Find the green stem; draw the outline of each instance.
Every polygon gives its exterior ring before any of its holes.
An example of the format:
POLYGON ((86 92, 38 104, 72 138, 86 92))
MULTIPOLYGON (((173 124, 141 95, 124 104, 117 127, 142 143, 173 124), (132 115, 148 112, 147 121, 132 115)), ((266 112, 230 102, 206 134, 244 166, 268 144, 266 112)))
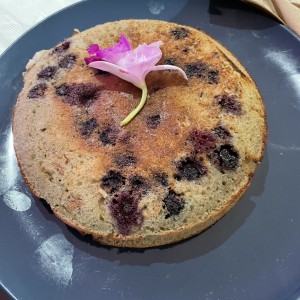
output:
POLYGON ((121 126, 123 126, 129 123, 139 112, 143 107, 146 101, 147 97, 147 87, 148 86, 144 85, 141 87, 142 91, 142 96, 139 104, 125 119, 121 122, 121 126))

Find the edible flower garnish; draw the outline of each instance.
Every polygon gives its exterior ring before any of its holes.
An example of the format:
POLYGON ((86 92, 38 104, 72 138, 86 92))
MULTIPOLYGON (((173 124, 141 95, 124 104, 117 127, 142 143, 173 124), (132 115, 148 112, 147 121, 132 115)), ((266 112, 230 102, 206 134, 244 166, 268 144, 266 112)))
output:
POLYGON ((177 70, 187 81, 187 77, 185 73, 181 68, 171 65, 155 65, 162 58, 162 53, 159 47, 164 43, 161 41, 154 42, 148 45, 144 43, 133 50, 130 43, 124 35, 121 35, 119 41, 115 46, 104 49, 102 49, 96 44, 92 44, 87 50, 91 57, 85 58, 86 63, 91 67, 111 73, 133 84, 142 90, 142 95, 141 100, 138 106, 121 122, 121 126, 125 125, 133 119, 143 107, 147 98, 147 87, 145 82, 145 78, 148 73, 152 71, 165 70, 177 70))

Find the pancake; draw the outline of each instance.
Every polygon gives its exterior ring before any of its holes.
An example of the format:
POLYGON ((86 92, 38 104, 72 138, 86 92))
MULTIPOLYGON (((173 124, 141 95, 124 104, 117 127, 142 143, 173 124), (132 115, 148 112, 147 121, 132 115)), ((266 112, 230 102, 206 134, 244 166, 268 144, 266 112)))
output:
POLYGON ((196 235, 213 224, 234 206, 249 186, 256 168, 262 158, 267 137, 266 115, 263 101, 255 84, 245 69, 228 50, 200 30, 179 24, 153 20, 124 20, 100 25, 82 32, 76 30, 72 36, 49 50, 38 52, 28 63, 24 77, 24 87, 18 97, 13 116, 14 145, 20 169, 25 180, 34 195, 45 200, 60 219, 83 234, 89 234, 98 242, 114 246, 144 248, 172 243, 196 235), (120 126, 120 122, 136 107, 140 100, 141 90, 130 83, 106 72, 94 69, 86 65, 84 58, 88 56, 86 49, 92 44, 98 43, 102 48, 110 47, 118 43, 121 33, 128 37, 134 49, 141 44, 162 41, 162 57, 158 64, 176 65, 186 72, 188 82, 177 71, 157 71, 149 73, 146 78, 149 93, 147 103, 138 115, 127 126, 120 126))

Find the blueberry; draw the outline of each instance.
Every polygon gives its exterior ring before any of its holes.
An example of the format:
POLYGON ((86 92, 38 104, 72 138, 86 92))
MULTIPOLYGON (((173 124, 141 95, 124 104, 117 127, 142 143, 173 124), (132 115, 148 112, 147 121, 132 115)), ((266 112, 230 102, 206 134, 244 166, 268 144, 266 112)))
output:
POLYGON ((186 74, 189 78, 194 77, 199 77, 201 78, 205 76, 205 73, 207 73, 208 67, 209 66, 205 63, 200 61, 199 62, 187 64, 185 67, 185 70, 186 74))
POLYGON ((148 184, 142 176, 138 175, 133 175, 133 176, 129 178, 129 180, 132 190, 135 191, 142 192, 140 193, 144 194, 149 190, 149 186, 148 184))
POLYGON ((226 113, 230 113, 234 115, 241 115, 242 113, 242 109, 241 104, 235 97, 230 95, 225 94, 223 95, 219 95, 215 97, 215 101, 216 100, 218 105, 220 106, 221 110, 225 111, 226 113))
POLYGON ((134 155, 134 154, 130 152, 126 152, 121 154, 116 155, 115 159, 115 163, 121 168, 128 167, 136 164, 137 163, 137 159, 134 155))
POLYGON ((213 83, 216 84, 219 82, 219 71, 217 70, 210 70, 209 72, 208 70, 207 79, 208 83, 213 84, 213 83))
POLYGON ((199 161, 198 161, 191 157, 186 157, 176 163, 177 172, 174 176, 175 179, 180 180, 186 180, 191 181, 196 180, 200 178, 205 175, 206 175, 207 171, 206 167, 199 161))
POLYGON ((127 191, 124 191, 112 197, 109 206, 110 212, 112 216, 116 221, 119 232, 123 235, 129 235, 131 232, 133 226, 137 226, 142 224, 143 220, 142 214, 138 208, 138 202, 140 201, 127 191))
POLYGON ((169 65, 176 65, 176 58, 170 57, 172 58, 168 58, 166 59, 164 64, 169 65))
POLYGON ((38 83, 40 84, 36 84, 32 89, 30 89, 27 96, 32 99, 36 98, 43 97, 45 92, 47 88, 47 85, 44 83, 38 83))
POLYGON ((192 133, 191 137, 193 142, 195 151, 200 153, 204 153, 216 147, 216 139, 215 135, 209 132, 196 130, 197 131, 192 132, 192 133))
POLYGON ((125 177, 122 176, 120 172, 112 170, 111 170, 103 177, 102 177, 100 186, 111 193, 113 193, 119 190, 125 183, 125 177))
POLYGON ((73 54, 69 54, 65 56, 58 62, 58 64, 61 68, 70 69, 72 68, 76 61, 76 56, 73 54))
POLYGON ((224 141, 228 140, 232 138, 232 136, 228 130, 224 127, 220 125, 221 126, 217 126, 213 131, 216 136, 220 139, 224 141))
POLYGON ((164 172, 160 173, 156 173, 154 174, 154 178, 157 182, 163 186, 168 186, 168 175, 164 172))
POLYGON ((84 136, 85 137, 89 137, 97 126, 98 126, 98 124, 95 118, 92 118, 88 120, 79 124, 79 128, 80 134, 84 136))
POLYGON ((161 121, 161 119, 160 115, 156 114, 157 115, 152 115, 148 117, 146 122, 148 127, 152 129, 156 129, 159 125, 161 121))
POLYGON ((166 212, 165 217, 166 219, 170 217, 171 216, 179 215, 185 205, 185 201, 181 198, 179 194, 172 190, 169 190, 169 192, 167 196, 163 199, 163 208, 165 208, 166 212))
POLYGON ((196 77, 210 84, 217 84, 219 81, 219 71, 215 69, 211 66, 204 62, 200 61, 192 63, 190 63, 185 66, 185 70, 186 74, 189 78, 194 77, 196 77))
POLYGON ((189 35, 189 31, 183 27, 178 27, 170 32, 172 33, 172 34, 175 38, 175 40, 182 39, 188 36, 189 35))
POLYGON ((221 145, 218 149, 215 149, 212 153, 208 155, 208 157, 212 162, 222 173, 225 171, 231 171, 236 170, 239 164, 239 161, 240 157, 238 152, 234 147, 233 145, 229 144, 223 144, 225 145, 221 145))
POLYGON ((65 96, 70 94, 71 88, 70 86, 66 84, 62 84, 62 85, 56 88, 56 94, 59 96, 65 96))
POLYGON ((54 48, 53 53, 58 54, 59 54, 67 50, 67 48, 68 50, 70 46, 70 42, 68 41, 63 42, 61 45, 60 45, 54 48))
POLYGON ((72 85, 63 84, 60 86, 56 88, 56 94, 59 96, 63 97, 63 101, 71 105, 84 105, 89 104, 98 98, 100 92, 100 88, 96 85, 91 83, 81 83, 77 84, 70 84, 72 85))
POLYGON ((45 68, 40 71, 37 76, 39 79, 43 79, 47 80, 53 78, 57 70, 57 67, 55 66, 49 66, 45 68))
POLYGON ((116 131, 109 127, 100 132, 99 137, 100 141, 106 146, 108 145, 115 146, 117 137, 116 132, 116 131))

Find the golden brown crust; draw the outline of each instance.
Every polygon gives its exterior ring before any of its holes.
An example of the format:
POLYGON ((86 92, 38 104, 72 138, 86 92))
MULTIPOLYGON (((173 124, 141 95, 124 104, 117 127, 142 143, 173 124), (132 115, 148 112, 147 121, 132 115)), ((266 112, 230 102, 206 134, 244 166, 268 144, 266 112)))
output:
POLYGON ((38 54, 30 63, 24 77, 24 88, 20 94, 13 115, 14 144, 21 172, 28 186, 35 195, 46 200, 59 218, 83 234, 90 234, 99 242, 115 246, 143 248, 172 243, 197 234, 210 226, 223 216, 238 201, 249 185, 257 165, 261 161, 267 138, 266 114, 260 94, 247 71, 233 55, 221 45, 202 32, 190 27, 161 21, 139 20, 127 20, 100 25, 69 38, 70 46, 61 52, 51 49, 38 54), (164 42, 162 48, 163 56, 159 64, 173 63, 185 70, 189 77, 188 83, 176 72, 151 72, 146 79, 149 90, 148 103, 137 117, 127 126, 120 128, 119 123, 139 102, 140 90, 114 76, 98 75, 84 64, 85 50, 91 43, 99 42, 103 48, 113 45, 121 33, 127 36, 134 47, 144 42, 149 43, 159 40, 164 42), (141 215, 125 234, 112 211, 112 199, 129 191, 138 202, 138 210, 141 215), (215 142, 214 148, 198 151, 192 138, 194 132, 209 134, 215 142), (122 185, 116 192, 103 185, 103 180, 111 170, 122 174, 122 185), (83 105, 76 104, 74 98, 83 88, 94 94, 89 104, 83 105), (59 94, 56 90, 64 84, 76 86, 76 94, 68 98, 59 94), (220 166, 220 150, 233 155, 227 169, 220 166), (77 58, 70 69, 62 67, 61 61, 67 54, 77 58), (50 78, 41 78, 37 75, 48 66, 54 67, 56 73, 50 78), (222 138, 217 137, 214 130, 221 125, 229 132, 229 137, 222 138), (155 178, 156 174, 167 176, 167 184, 159 184, 155 178), (83 124, 94 124, 90 132, 82 129, 83 124), (42 92, 35 87, 42 83, 46 88, 42 92), (132 181, 138 178, 140 186, 136 187, 132 181), (168 208, 165 201, 176 201, 168 208), (35 93, 42 93, 37 97, 28 97, 35 93))
POLYGON ((227 205, 204 221, 194 224, 181 230, 165 232, 159 235, 155 235, 144 237, 137 237, 133 239, 124 239, 124 237, 114 236, 113 234, 108 236, 104 236, 95 231, 91 230, 87 230, 79 225, 80 224, 73 223, 68 219, 63 216, 59 211, 55 209, 53 210, 56 216, 69 226, 75 228, 83 235, 92 235, 93 239, 102 244, 120 247, 145 248, 155 247, 157 246, 174 243, 196 235, 205 230, 211 226, 225 215, 238 201, 242 196, 249 186, 251 182, 251 177, 249 177, 248 183, 244 186, 242 190, 228 201, 227 205))

